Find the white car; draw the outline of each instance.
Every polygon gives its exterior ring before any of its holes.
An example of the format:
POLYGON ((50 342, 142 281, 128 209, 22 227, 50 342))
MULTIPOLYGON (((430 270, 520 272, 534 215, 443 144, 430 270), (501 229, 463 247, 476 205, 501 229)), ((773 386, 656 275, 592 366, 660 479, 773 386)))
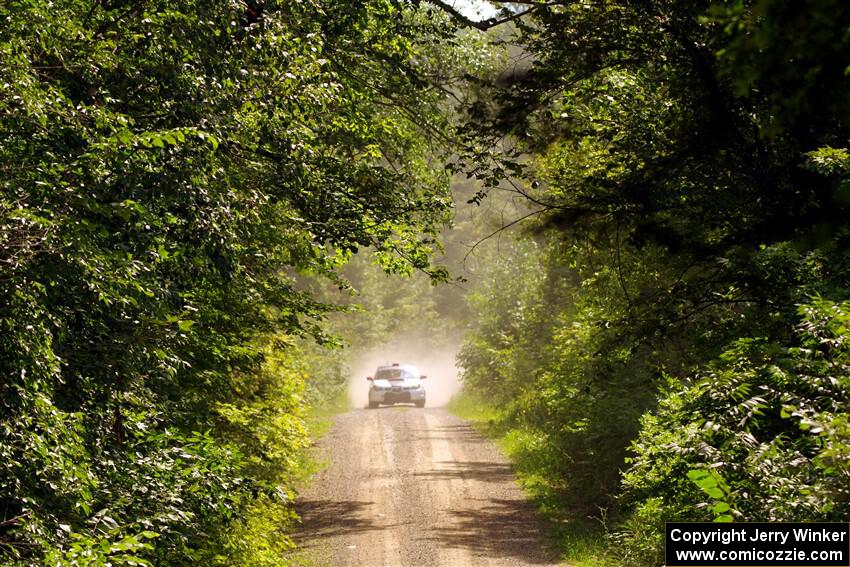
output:
POLYGON ((366 377, 372 383, 369 392, 369 408, 377 408, 380 404, 391 405, 397 403, 412 403, 419 407, 424 407, 426 400, 426 391, 421 381, 426 378, 416 367, 411 365, 395 363, 391 365, 378 366, 374 377, 366 377))

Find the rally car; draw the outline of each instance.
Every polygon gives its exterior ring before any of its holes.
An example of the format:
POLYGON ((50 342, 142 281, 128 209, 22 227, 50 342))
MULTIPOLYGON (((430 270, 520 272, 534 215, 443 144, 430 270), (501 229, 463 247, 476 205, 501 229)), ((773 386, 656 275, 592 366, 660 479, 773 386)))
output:
POLYGON ((376 408, 380 405, 390 405, 398 403, 412 403, 419 407, 424 407, 426 400, 426 391, 422 382, 426 377, 420 374, 419 370, 413 365, 395 363, 390 365, 378 366, 375 375, 367 378, 371 383, 369 394, 369 408, 376 408))

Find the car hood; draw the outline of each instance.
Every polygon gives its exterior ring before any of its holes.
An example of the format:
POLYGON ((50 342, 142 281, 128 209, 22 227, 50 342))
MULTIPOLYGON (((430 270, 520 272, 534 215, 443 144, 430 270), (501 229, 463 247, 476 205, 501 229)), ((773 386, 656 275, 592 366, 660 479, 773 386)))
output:
POLYGON ((392 381, 383 379, 373 380, 373 385, 378 386, 384 388, 389 388, 393 386, 411 387, 420 386, 421 384, 421 380, 417 378, 416 379, 394 380, 392 381))

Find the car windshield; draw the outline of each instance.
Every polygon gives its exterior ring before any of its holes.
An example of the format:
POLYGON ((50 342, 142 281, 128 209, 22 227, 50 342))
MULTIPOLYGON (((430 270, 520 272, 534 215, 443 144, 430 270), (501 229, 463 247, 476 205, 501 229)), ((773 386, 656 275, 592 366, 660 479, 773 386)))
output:
POLYGON ((384 369, 379 369, 376 374, 375 379, 380 380, 397 380, 414 379, 418 377, 408 370, 400 368, 388 368, 384 369))

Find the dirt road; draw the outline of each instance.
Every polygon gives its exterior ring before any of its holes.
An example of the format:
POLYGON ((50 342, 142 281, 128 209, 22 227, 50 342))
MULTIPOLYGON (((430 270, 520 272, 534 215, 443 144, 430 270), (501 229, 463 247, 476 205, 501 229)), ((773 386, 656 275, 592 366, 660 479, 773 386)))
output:
POLYGON ((315 477, 310 488, 303 494, 299 506, 304 528, 296 537, 301 549, 297 565, 366 566, 523 566, 559 564, 542 543, 541 524, 515 483, 509 465, 496 448, 462 421, 442 409, 395 408, 353 411, 339 416, 321 445, 330 466, 315 477))

